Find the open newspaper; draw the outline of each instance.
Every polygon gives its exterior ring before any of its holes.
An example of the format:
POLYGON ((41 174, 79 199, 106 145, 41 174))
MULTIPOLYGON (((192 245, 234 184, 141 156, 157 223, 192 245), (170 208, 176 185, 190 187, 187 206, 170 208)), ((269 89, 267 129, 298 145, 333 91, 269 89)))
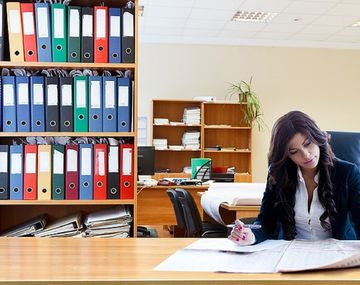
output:
POLYGON ((154 269, 161 271, 191 271, 214 272, 253 273, 297 272, 300 271, 356 267, 360 266, 360 241, 343 241, 332 239, 315 241, 297 240, 290 241, 280 240, 268 240, 262 243, 251 246, 238 246, 228 239, 200 239, 185 248, 176 252, 161 263, 154 269))

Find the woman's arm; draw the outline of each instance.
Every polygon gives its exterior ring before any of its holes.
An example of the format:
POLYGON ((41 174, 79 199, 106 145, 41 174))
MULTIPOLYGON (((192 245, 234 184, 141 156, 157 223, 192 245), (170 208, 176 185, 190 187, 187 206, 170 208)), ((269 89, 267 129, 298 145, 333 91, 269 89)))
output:
POLYGON ((351 168, 351 173, 349 177, 349 207, 357 236, 358 239, 360 239, 360 173, 359 168, 355 165, 351 168))

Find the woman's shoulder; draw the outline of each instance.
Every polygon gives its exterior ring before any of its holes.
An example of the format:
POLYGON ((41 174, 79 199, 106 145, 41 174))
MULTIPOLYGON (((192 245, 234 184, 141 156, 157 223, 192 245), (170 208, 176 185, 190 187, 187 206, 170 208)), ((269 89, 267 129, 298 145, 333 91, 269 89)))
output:
POLYGON ((358 173, 359 171, 358 167, 355 163, 337 158, 335 158, 334 163, 334 167, 337 173, 342 174, 355 171, 356 172, 358 173))

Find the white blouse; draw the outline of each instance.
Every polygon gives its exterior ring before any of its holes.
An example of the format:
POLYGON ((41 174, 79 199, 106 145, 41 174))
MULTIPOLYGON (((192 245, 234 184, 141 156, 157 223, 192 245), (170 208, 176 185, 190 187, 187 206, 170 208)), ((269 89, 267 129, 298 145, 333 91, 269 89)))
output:
MULTIPOLYGON (((321 239, 332 238, 332 234, 331 229, 327 231, 321 226, 320 221, 320 216, 324 213, 325 209, 321 204, 318 197, 318 187, 316 187, 313 193, 313 197, 310 206, 310 211, 308 211, 308 194, 305 182, 300 168, 298 168, 298 185, 296 190, 295 199, 295 205, 294 209, 295 211, 296 235, 296 239, 321 240, 321 239)), ((317 173, 314 178, 314 180, 318 185, 319 179, 319 173, 317 173)), ((330 224, 329 217, 325 220, 330 224)))

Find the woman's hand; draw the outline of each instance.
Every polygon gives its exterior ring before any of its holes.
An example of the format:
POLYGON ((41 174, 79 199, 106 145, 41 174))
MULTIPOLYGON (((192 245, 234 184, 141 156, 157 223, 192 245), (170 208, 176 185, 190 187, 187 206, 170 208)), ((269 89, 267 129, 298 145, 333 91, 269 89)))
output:
POLYGON ((228 238, 238 245, 250 245, 254 243, 255 243, 255 237, 253 233, 250 228, 248 228, 244 227, 244 223, 243 223, 239 220, 235 220, 235 225, 230 234, 228 238))

